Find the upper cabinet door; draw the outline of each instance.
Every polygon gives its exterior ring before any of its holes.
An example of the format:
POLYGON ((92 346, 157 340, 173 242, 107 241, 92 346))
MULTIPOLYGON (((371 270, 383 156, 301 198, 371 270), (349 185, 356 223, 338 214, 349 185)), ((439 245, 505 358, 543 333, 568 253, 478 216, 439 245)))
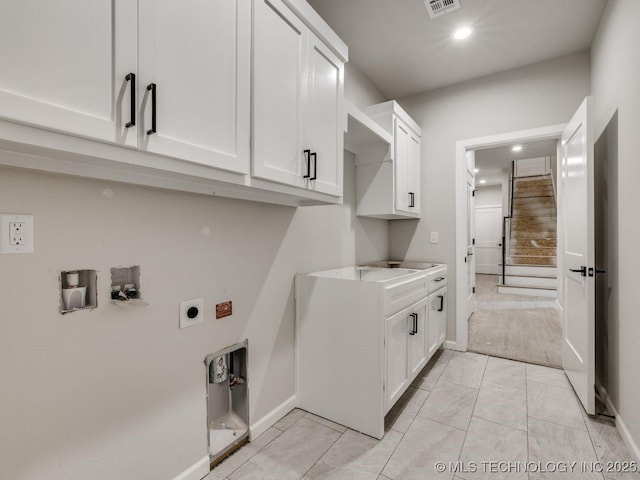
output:
POLYGON ((344 132, 342 127, 343 117, 343 63, 314 35, 310 33, 308 69, 308 85, 305 118, 306 138, 305 147, 314 152, 311 178, 315 179, 308 184, 310 189, 324 193, 341 196, 343 191, 343 146, 344 132))
POLYGON ((410 130, 400 119, 395 118, 395 133, 394 137, 395 145, 394 160, 393 158, 395 173, 395 209, 406 212, 412 211, 409 205, 411 198, 408 185, 409 179, 409 172, 408 167, 410 151, 410 130))
POLYGON ((303 150, 310 148, 302 145, 303 105, 307 84, 303 81, 306 70, 306 52, 309 32, 304 24, 279 0, 255 0, 254 5, 253 72, 253 176, 303 188, 310 181, 302 177, 310 175, 311 166, 303 150))
POLYGON ((248 0, 139 0, 140 79, 139 84, 141 117, 140 146, 145 150, 239 173, 249 173, 250 123, 250 50, 251 6, 248 0), (155 114, 155 130, 152 122, 155 114))
POLYGON ((51 1, 21 0, 0 2, 0 58, 3 62, 0 77, 0 117, 8 120, 103 141, 136 146, 137 134, 135 126, 126 127, 131 120, 131 98, 133 82, 126 79, 128 73, 137 73, 137 4, 128 0, 61 0, 51 1))
POLYGON ((410 201, 410 211, 416 214, 420 214, 420 200, 421 170, 420 159, 421 155, 420 146, 421 139, 414 132, 410 131, 408 142, 409 142, 408 155, 408 177, 407 182, 410 201))

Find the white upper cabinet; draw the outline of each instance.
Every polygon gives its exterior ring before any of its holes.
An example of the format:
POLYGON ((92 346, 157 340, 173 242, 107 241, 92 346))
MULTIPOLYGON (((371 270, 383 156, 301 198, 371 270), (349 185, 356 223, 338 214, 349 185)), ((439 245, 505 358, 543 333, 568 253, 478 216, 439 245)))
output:
POLYGON ((21 0, 0 2, 0 58, 2 62, 0 77, 0 117, 7 120, 89 138, 136 147, 137 135, 134 124, 127 128, 127 123, 132 121, 131 100, 134 77, 127 75, 137 73, 137 3, 126 0, 63 0, 51 1, 21 0))
POLYGON ((369 148, 362 148, 356 155, 357 178, 356 182, 357 198, 357 215, 388 219, 420 218, 420 207, 421 129, 394 100, 366 108, 365 112, 376 122, 393 135, 393 143, 390 147, 382 149, 379 145, 369 148))
POLYGON ((251 4, 246 0, 139 0, 139 47, 140 149, 240 173, 249 173, 250 95, 250 60, 251 4))
POLYGON ((289 5, 301 2, 286 2, 279 0, 254 0, 253 68, 253 176, 258 178, 334 196, 342 196, 343 146, 343 89, 344 61, 315 34, 305 21, 289 5))

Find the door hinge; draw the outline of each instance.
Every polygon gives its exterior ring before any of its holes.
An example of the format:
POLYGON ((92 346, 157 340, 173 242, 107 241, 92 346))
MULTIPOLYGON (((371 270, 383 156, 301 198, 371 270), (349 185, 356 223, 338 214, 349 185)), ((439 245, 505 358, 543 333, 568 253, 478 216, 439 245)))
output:
POLYGON ((472 192, 472 196, 475 197, 476 196, 476 192, 475 188, 472 192))
POLYGON ((474 287, 476 286, 472 287, 472 293, 475 293, 476 291, 476 287, 474 287))

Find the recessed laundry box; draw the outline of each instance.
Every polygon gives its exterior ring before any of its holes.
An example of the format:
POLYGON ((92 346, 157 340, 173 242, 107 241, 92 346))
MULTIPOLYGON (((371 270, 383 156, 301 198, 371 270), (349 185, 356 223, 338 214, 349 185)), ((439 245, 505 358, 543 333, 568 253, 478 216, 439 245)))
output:
POLYGON ((249 440, 249 406, 247 369, 248 353, 248 340, 244 341, 208 355, 205 359, 207 382, 207 413, 209 448, 209 453, 212 467, 221 461, 249 440))

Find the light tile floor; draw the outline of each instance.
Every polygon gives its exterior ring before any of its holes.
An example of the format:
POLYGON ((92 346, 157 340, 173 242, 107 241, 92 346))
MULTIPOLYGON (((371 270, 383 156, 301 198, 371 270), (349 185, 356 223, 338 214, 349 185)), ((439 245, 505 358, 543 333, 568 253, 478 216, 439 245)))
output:
POLYGON ((581 471, 582 462, 601 462, 603 467, 633 460, 614 425, 605 417, 590 417, 585 414, 561 370, 472 353, 441 351, 429 363, 406 393, 391 410, 385 420, 386 434, 380 441, 298 409, 294 410, 259 437, 235 453, 215 468, 205 480, 241 479, 272 480, 322 479, 337 480, 455 479, 460 480, 493 479, 573 479, 640 480, 640 475, 635 473, 593 473, 581 471), (434 468, 435 462, 462 462, 467 471, 437 473, 434 468), (578 462, 573 472, 551 472, 547 462, 578 462), (528 472, 523 469, 533 461, 547 471, 528 472), (511 472, 501 472, 508 464, 487 464, 486 469, 481 462, 511 462, 511 472))

